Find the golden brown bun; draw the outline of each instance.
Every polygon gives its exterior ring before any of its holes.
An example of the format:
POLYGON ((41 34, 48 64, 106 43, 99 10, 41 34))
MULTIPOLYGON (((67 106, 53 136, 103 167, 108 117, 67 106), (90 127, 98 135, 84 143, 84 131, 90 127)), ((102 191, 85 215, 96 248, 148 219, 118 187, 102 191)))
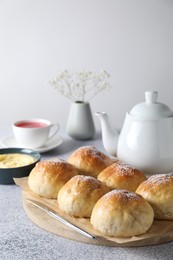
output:
POLYGON ((136 192, 140 194, 149 202, 152 207, 154 211, 155 217, 156 219, 169 220, 173 220, 173 174, 159 174, 149 177, 147 180, 140 184, 136 191, 136 192))
POLYGON ((145 177, 144 173, 133 167, 124 163, 118 162, 109 166, 102 171, 98 176, 98 180, 99 180, 103 182, 111 189, 125 189, 131 191, 135 191, 141 182, 145 181, 146 179, 146 175, 145 177))
POLYGON ((70 215, 77 217, 86 217, 86 218, 90 217, 93 208, 98 199, 102 196, 107 192, 109 191, 108 187, 98 180, 91 176, 78 175, 70 179, 61 189, 58 194, 57 200, 58 199, 59 208, 70 215))
POLYGON ((136 193, 124 190, 113 190, 108 193, 98 200, 93 209, 91 216, 91 223, 95 229, 99 231, 105 235, 119 237, 127 237, 142 234, 146 232, 151 226, 153 222, 154 213, 152 208, 149 204, 143 197, 136 193))
POLYGON ((28 179, 28 184, 31 190, 38 195, 47 198, 57 198, 57 195, 60 189, 69 179, 78 174, 78 170, 75 167, 68 163, 62 160, 58 159, 54 160, 50 161, 41 161, 37 163, 30 173, 28 179))
POLYGON ((95 147, 91 146, 85 146, 79 148, 71 154, 67 161, 73 165, 78 169, 80 174, 85 175, 94 176, 92 177, 97 177, 100 172, 105 168, 114 162, 107 156, 101 152, 96 149, 95 147))

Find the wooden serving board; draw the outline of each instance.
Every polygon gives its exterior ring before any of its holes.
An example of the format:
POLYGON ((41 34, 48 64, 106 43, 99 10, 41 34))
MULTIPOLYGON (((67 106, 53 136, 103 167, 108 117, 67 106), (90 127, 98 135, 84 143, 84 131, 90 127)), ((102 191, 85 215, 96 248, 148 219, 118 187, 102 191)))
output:
POLYGON ((154 222, 151 228, 146 234, 129 238, 118 238, 103 236, 98 232, 94 229, 90 223, 89 219, 79 218, 70 217, 70 216, 62 212, 58 207, 56 200, 47 200, 35 195, 31 192, 23 191, 22 197, 23 201, 23 206, 27 216, 28 216, 31 221, 41 228, 47 231, 55 234, 62 237, 73 240, 91 244, 108 246, 121 247, 132 247, 141 246, 154 245, 163 243, 173 241, 173 221, 154 221, 154 222), (95 236, 98 238, 95 240, 88 238, 72 230, 66 226, 50 216, 46 213, 35 206, 31 204, 26 201, 26 198, 33 199, 46 205, 55 210, 58 214, 71 222, 81 228, 95 236))
POLYGON ((41 228, 49 232, 53 233, 57 235, 65 238, 90 244, 109 246, 118 247, 130 247, 143 246, 154 245, 163 243, 173 241, 173 221, 158 221, 154 220, 153 224, 147 233, 137 236, 130 237, 126 238, 119 238, 107 236, 103 236, 101 233, 94 229, 90 222, 90 219, 82 218, 78 218, 72 217, 65 213, 60 210, 56 199, 46 199, 39 196, 35 194, 29 189, 28 184, 28 177, 21 178, 14 178, 15 183, 21 187, 22 193, 23 207, 27 215, 31 221, 41 228), (29 203, 26 199, 32 199, 42 203, 52 209, 60 216, 86 231, 94 236, 98 236, 96 240, 88 238, 72 230, 57 220, 53 218, 43 211, 35 206, 29 203))

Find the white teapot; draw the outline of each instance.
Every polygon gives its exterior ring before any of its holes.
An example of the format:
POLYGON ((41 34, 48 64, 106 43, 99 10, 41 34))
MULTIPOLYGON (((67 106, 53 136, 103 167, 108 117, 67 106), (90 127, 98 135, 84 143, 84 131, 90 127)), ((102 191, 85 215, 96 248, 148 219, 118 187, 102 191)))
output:
POLYGON ((146 101, 138 104, 133 107, 131 111, 126 113, 126 117, 120 135, 117 130, 112 127, 109 118, 105 112, 97 112, 96 115, 100 120, 102 128, 102 133, 103 145, 106 151, 113 156, 117 156, 121 160, 147 173, 147 174, 164 173, 173 171, 173 111, 167 106, 157 101, 158 91, 148 91, 144 93, 146 101))

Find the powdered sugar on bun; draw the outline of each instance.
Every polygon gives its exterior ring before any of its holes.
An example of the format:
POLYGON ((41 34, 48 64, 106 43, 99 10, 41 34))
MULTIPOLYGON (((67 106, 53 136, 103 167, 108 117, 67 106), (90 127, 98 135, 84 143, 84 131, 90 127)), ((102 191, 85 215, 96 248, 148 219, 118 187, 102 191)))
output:
POLYGON ((111 165, 107 167, 98 175, 98 179, 103 182, 111 189, 125 189, 131 191, 135 191, 139 185, 141 183, 147 179, 143 172, 142 172, 135 168, 127 164, 119 162, 116 162, 111 165))
POLYGON ((119 237, 127 237, 142 234, 146 232, 151 226, 153 222, 154 214, 152 207, 149 204, 143 197, 136 193, 125 190, 113 190, 101 197, 95 205, 92 212, 91 217, 91 223, 95 229, 99 231, 105 235, 119 237))
POLYGON ((122 202, 122 203, 127 202, 132 200, 139 201, 141 200, 141 195, 137 194, 136 193, 125 190, 113 190, 111 191, 104 196, 105 200, 110 199, 110 197, 112 197, 116 196, 116 199, 122 202))
POLYGON ((173 220, 173 173, 169 173, 171 174, 160 174, 154 175, 148 178, 147 180, 140 184, 136 191, 139 195, 140 194, 150 203, 154 210, 155 216, 156 219, 169 220, 173 220))
POLYGON ((71 155, 67 160, 67 161, 73 165, 79 170, 80 174, 85 175, 94 176, 92 177, 97 177, 100 172, 108 166, 112 164, 114 162, 108 156, 103 153, 99 151, 93 146, 83 146, 74 151, 71 155))

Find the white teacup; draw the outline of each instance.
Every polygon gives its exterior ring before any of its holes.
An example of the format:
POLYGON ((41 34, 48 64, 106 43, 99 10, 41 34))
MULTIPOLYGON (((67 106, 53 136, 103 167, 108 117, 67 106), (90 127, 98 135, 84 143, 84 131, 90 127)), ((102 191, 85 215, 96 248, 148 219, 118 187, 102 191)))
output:
POLYGON ((21 120, 13 123, 12 126, 14 136, 19 144, 23 147, 34 149, 35 148, 39 148, 43 146, 46 142, 47 141, 51 139, 56 135, 60 128, 59 124, 52 124, 51 121, 43 119, 31 119, 27 120, 21 120))

